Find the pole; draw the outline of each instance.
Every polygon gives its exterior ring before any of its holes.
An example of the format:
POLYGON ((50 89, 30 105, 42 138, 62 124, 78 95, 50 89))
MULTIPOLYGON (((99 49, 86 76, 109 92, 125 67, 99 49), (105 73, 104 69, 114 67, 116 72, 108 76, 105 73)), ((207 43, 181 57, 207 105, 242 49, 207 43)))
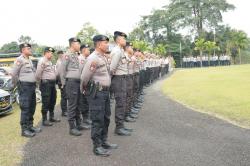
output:
POLYGON ((181 57, 182 51, 182 46, 180 41, 180 59, 181 69, 182 67, 182 55, 181 57))

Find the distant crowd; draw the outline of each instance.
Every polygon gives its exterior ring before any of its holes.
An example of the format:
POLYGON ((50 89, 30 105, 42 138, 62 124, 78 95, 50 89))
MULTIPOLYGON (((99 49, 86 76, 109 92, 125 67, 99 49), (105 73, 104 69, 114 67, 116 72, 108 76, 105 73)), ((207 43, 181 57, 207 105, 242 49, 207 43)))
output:
POLYGON ((205 55, 203 56, 184 56, 182 60, 182 67, 185 68, 203 67, 214 66, 226 66, 231 64, 231 57, 227 55, 219 55, 221 56, 215 55, 211 56, 211 57, 205 55))

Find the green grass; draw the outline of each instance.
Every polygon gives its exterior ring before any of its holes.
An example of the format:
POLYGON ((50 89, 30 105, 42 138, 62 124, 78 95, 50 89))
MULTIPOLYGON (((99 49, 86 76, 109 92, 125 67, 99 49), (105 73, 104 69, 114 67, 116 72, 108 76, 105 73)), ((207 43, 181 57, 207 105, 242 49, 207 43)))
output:
MULTIPOLYGON (((14 165, 19 162, 21 161, 23 154, 22 149, 23 145, 28 142, 29 138, 25 138, 20 136, 21 132, 20 125, 20 110, 18 105, 14 103, 13 108, 13 112, 10 114, 3 116, 1 116, 0 123, 0 157, 0 165, 3 166, 9 166, 14 165)), ((41 119, 41 115, 40 111, 41 105, 37 103, 37 107, 34 119, 35 119, 35 124, 37 124, 41 119)))
POLYGON ((194 109, 195 110, 211 114, 229 121, 243 127, 250 128, 250 65, 240 65, 242 66, 219 67, 204 68, 179 70, 174 73, 170 78, 165 81, 162 88, 165 94, 166 94, 177 101, 194 109))
MULTIPOLYGON (((22 158, 24 154, 23 149, 23 148, 28 141, 33 138, 29 138, 21 137, 20 118, 20 109, 18 105, 17 104, 13 104, 13 111, 12 113, 5 116, 1 116, 0 121, 0 166, 10 166, 15 165, 23 160, 22 159, 22 158)), ((34 123, 36 126, 41 119, 41 105, 39 102, 36 107, 36 110, 34 118, 34 123)), ((58 94, 57 101, 57 103, 59 103, 60 97, 60 93, 56 93, 58 94)))

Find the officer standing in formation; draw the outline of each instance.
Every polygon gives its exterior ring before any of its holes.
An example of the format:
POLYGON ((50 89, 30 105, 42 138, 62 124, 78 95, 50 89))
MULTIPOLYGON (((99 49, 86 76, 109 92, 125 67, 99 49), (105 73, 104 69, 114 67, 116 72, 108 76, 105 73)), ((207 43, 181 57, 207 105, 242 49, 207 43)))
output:
POLYGON ((67 89, 66 90, 68 107, 67 114, 68 114, 69 130, 70 135, 77 136, 79 136, 83 134, 78 130, 82 130, 85 129, 85 126, 82 126, 81 121, 79 106, 80 92, 80 78, 79 61, 78 57, 79 55, 80 47, 80 43, 81 43, 80 39, 74 38, 70 38, 69 40, 69 44, 70 48, 69 49, 65 54, 64 58, 63 59, 60 75, 61 77, 62 87, 67 89))
POLYGON ((13 70, 12 69, 11 74, 14 84, 18 83, 17 84, 19 93, 20 106, 21 112, 21 122, 20 120, 21 128, 21 135, 25 137, 32 137, 36 135, 36 133, 42 132, 40 128, 35 128, 33 125, 34 116, 36 105, 36 92, 35 94, 36 85, 35 70, 32 63, 31 59, 29 57, 32 55, 31 46, 32 45, 25 43, 19 45, 20 50, 21 54, 16 60, 14 63, 13 70))
MULTIPOLYGON (((90 129, 91 121, 90 122, 89 111, 89 107, 87 99, 85 95, 86 94, 80 94, 80 103, 79 108, 81 112, 82 116, 83 127, 84 125, 86 129, 90 129)), ((87 57, 90 55, 90 51, 89 46, 88 44, 84 44, 82 45, 81 45, 80 49, 80 53, 81 53, 78 57, 79 61, 79 65, 80 73, 81 75, 84 66, 86 62, 87 57)))
POLYGON ((86 63, 84 66, 81 76, 81 90, 84 94, 88 94, 87 96, 88 100, 92 123, 91 132, 91 136, 93 143, 93 150, 94 154, 104 156, 109 156, 110 154, 109 149, 115 149, 119 146, 107 142, 108 133, 108 129, 110 122, 110 114, 111 116, 109 89, 110 91, 111 79, 109 73, 107 64, 108 64, 105 54, 108 50, 109 38, 103 35, 96 35, 93 39, 95 50, 87 59, 86 63))
POLYGON ((67 116, 67 100, 65 87, 64 89, 61 82, 60 74, 62 63, 63 58, 64 54, 63 51, 59 51, 57 52, 58 58, 58 59, 56 63, 56 72, 57 80, 57 84, 60 90, 61 96, 60 104, 62 113, 60 114, 63 116, 67 116))
POLYGON ((42 122, 43 126, 51 126, 54 124, 50 122, 60 122, 60 120, 55 118, 54 115, 54 110, 56 102, 56 92, 57 94, 56 87, 56 73, 55 68, 52 63, 51 60, 52 56, 55 51, 52 47, 45 47, 44 52, 44 56, 39 62, 37 66, 36 75, 37 82, 40 84, 40 88, 42 99, 42 111, 41 109, 42 115, 42 122), (47 112, 49 112, 49 120, 48 122, 47 116, 47 112))
POLYGON ((116 103, 115 108, 115 123, 116 125, 115 132, 117 135, 126 136, 130 136, 132 131, 124 126, 125 116, 127 105, 127 89, 128 69, 128 62, 126 57, 124 53, 124 49, 123 49, 126 45, 126 39, 127 35, 123 32, 115 31, 114 34, 114 40, 116 44, 116 45, 112 50, 111 55, 111 59, 110 70, 112 78, 111 87, 114 94, 115 99, 116 103))
POLYGON ((127 88, 127 102, 126 100, 127 106, 125 116, 125 121, 128 122, 135 122, 134 115, 131 111, 132 111, 132 109, 134 98, 133 90, 134 80, 134 76, 135 60, 132 60, 133 52, 133 47, 132 49, 133 44, 130 42, 126 42, 125 51, 125 55, 127 59, 128 63, 128 71, 127 88))
POLYGON ((55 69, 51 62, 52 54, 56 51, 52 48, 47 46, 44 50, 44 57, 39 61, 36 74, 29 56, 31 55, 31 46, 28 44, 20 44, 21 55, 15 62, 14 67, 12 72, 13 80, 18 80, 18 85, 20 97, 21 119, 22 135, 28 137, 33 137, 36 133, 41 131, 41 129, 33 127, 33 117, 36 105, 35 95, 36 81, 40 83, 40 89, 42 93, 42 124, 45 126, 52 126, 54 122, 61 122, 54 117, 54 109, 56 101, 56 81, 61 91, 62 97, 61 102, 62 116, 65 116, 67 111, 69 126, 69 135, 78 136, 82 135, 81 130, 91 128, 91 137, 93 144, 93 150, 94 154, 102 156, 109 156, 112 152, 109 150, 118 148, 119 145, 108 143, 108 130, 110 122, 111 111, 110 104, 110 93, 113 92, 116 101, 115 110, 115 134, 123 136, 130 136, 133 130, 125 127, 124 122, 135 122, 137 118, 143 102, 143 89, 145 85, 151 83, 159 77, 161 71, 163 76, 168 70, 168 61, 159 58, 158 56, 151 54, 146 55, 138 49, 133 49, 133 44, 125 41, 127 36, 124 32, 114 31, 114 40, 116 43, 109 56, 109 38, 103 35, 96 35, 93 39, 95 49, 91 55, 89 46, 85 44, 80 46, 81 41, 77 38, 70 38, 69 43, 70 49, 64 54, 58 51, 59 57, 55 69), (49 112, 49 121, 47 118, 47 112, 49 112))

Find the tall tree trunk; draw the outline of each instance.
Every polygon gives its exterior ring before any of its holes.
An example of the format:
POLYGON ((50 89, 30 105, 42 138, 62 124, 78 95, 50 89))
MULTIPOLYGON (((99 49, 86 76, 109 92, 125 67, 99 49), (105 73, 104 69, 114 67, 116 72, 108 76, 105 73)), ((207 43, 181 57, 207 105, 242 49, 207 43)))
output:
POLYGON ((241 49, 240 48, 238 49, 239 55, 240 64, 242 64, 241 53, 241 49))
POLYGON ((200 67, 202 67, 202 50, 200 50, 200 67))

